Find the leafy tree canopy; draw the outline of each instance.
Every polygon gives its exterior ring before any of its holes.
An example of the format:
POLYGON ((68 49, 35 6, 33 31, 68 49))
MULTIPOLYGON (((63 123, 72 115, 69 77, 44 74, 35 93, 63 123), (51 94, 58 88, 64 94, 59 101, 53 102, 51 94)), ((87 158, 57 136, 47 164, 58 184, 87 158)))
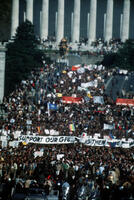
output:
POLYGON ((122 48, 121 47, 117 53, 116 59, 115 61, 115 65, 117 62, 118 67, 122 68, 123 69, 127 69, 131 71, 133 71, 134 69, 134 41, 132 40, 127 40, 124 44, 122 48))
POLYGON ((10 43, 8 43, 7 48, 6 70, 6 82, 5 86, 6 90, 6 93, 13 90, 16 84, 18 84, 22 79, 26 79, 28 76, 30 71, 35 68, 40 67, 44 64, 43 63, 44 55, 42 51, 37 48, 39 43, 35 35, 34 31, 34 27, 30 21, 25 21, 27 22, 23 22, 17 29, 16 34, 14 38, 14 41, 10 43))
POLYGON ((134 40, 127 40, 123 45, 118 51, 117 53, 110 53, 104 56, 104 58, 102 62, 102 64, 106 66, 107 67, 111 68, 112 67, 118 67, 122 69, 126 69, 130 71, 134 71, 134 40))

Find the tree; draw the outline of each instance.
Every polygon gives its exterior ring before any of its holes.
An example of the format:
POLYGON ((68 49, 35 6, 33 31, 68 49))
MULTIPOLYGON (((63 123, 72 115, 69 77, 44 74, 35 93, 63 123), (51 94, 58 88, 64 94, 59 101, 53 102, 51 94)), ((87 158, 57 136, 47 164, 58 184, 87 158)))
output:
POLYGON ((10 0, 5 0, 7 1, 0 0, 0 40, 1 42, 8 41, 10 33, 11 19, 11 13, 12 1, 10 0))
POLYGON ((115 65, 116 63, 118 67, 123 69, 127 69, 131 71, 133 71, 134 69, 134 41, 132 40, 127 40, 124 44, 122 48, 121 47, 117 53, 116 59, 115 61, 115 65))
POLYGON ((109 53, 105 55, 104 54, 103 62, 102 60, 101 64, 108 68, 113 68, 114 64, 115 64, 115 60, 117 55, 116 53, 109 53))
POLYGON ((14 36, 14 41, 10 43, 8 43, 7 48, 6 70, 5 87, 6 89, 5 94, 6 94, 14 89, 16 84, 20 83, 21 80, 27 78, 31 70, 35 68, 40 67, 43 65, 43 61, 44 55, 42 51, 37 48, 39 43, 39 42, 36 37, 34 31, 34 27, 31 22, 27 20, 27 21, 22 23, 17 29, 15 37, 14 36))
POLYGON ((102 62, 103 65, 109 68, 118 67, 122 69, 125 69, 130 71, 134 71, 134 40, 127 40, 123 45, 118 51, 117 53, 110 53, 104 56, 104 58, 102 62))

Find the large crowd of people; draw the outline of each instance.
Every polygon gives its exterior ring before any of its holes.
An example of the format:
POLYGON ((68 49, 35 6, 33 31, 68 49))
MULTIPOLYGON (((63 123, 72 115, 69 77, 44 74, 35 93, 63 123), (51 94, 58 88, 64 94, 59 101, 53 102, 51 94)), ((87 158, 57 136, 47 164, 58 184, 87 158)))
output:
MULTIPOLYGON (((119 50, 118 49, 122 47, 123 43, 118 39, 111 39, 109 43, 104 41, 104 40, 100 38, 93 42, 92 43, 91 45, 88 45, 88 40, 85 38, 80 38, 80 41, 75 43, 69 42, 68 41, 68 45, 69 51, 70 53, 74 51, 80 52, 87 53, 91 55, 104 55, 110 53, 115 53, 119 50)), ((59 50, 59 47, 55 41, 55 39, 53 38, 48 38, 48 40, 42 41, 41 40, 42 48, 47 50, 49 49, 58 50, 59 50)))
MULTIPOLYGON (((83 133, 92 138, 97 137, 101 139, 111 137, 122 140, 134 140, 134 107, 130 106, 119 106, 111 97, 106 95, 106 82, 116 73, 115 69, 107 70, 101 65, 86 65, 66 66, 66 63, 54 63, 50 65, 46 64, 40 69, 33 70, 28 80, 22 80, 21 84, 16 86, 16 88, 8 97, 4 97, 3 102, 3 108, 6 115, 0 121, 0 135, 6 137, 8 142, 13 141, 19 136, 23 135, 40 136, 73 136, 80 137, 83 133)), ((77 191, 83 184, 87 191, 87 195, 89 199, 103 200, 107 199, 127 199, 134 198, 134 147, 129 148, 91 147, 81 143, 71 144, 55 144, 51 145, 33 144, 26 144, 20 142, 18 147, 11 147, 7 142, 7 146, 1 146, 0 157, 0 181, 3 186, 2 199, 10 199, 14 189, 18 191, 31 187, 43 188, 48 195, 52 189, 59 190, 60 196, 62 195, 62 186, 66 181, 70 186, 70 200, 77 199, 77 191), (42 152, 41 156, 35 156, 35 152, 42 152)), ((116 88, 117 79, 115 75, 114 79, 116 88)))
MULTIPOLYGON (((43 68, 37 71, 32 71, 29 80, 22 80, 21 84, 7 97, 5 97, 3 102, 7 116, 7 117, 0 122, 1 126, 0 132, 4 135, 12 136, 13 137, 16 131, 22 134, 39 135, 72 135, 78 136, 85 132, 89 135, 94 136, 95 133, 100 133, 100 137, 104 139, 104 136, 109 135, 109 129, 105 128, 105 124, 113 125, 112 134, 118 139, 127 138, 125 139, 134 138, 133 131, 134 108, 127 106, 117 106, 114 100, 105 94, 105 81, 115 72, 111 70, 107 72, 103 66, 99 65, 100 66, 95 65, 70 67, 64 66, 64 64, 57 65, 51 64, 52 65, 47 65, 43 68), (81 103, 63 103, 63 97, 78 97, 82 99, 81 103), (48 104, 56 105, 56 110, 48 110, 48 104), (69 124, 73 124, 75 129, 71 131, 69 128, 69 124)), ((116 77, 113 80, 116 88, 116 77)))

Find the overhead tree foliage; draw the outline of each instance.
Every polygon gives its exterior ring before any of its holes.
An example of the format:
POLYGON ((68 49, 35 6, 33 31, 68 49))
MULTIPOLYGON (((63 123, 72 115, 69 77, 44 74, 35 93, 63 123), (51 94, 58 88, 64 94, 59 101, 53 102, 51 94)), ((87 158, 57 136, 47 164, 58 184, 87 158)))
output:
POLYGON ((102 64, 106 66, 107 67, 118 67, 122 69, 126 69, 130 71, 134 71, 134 40, 127 40, 123 45, 118 51, 117 53, 110 53, 104 56, 104 58, 102 62, 102 64))
POLYGON ((10 33, 11 19, 11 13, 12 1, 10 0, 4 0, 6 1, 0 0, 0 41, 3 42, 8 41, 10 33))
POLYGON ((134 41, 132 40, 127 40, 124 44, 122 48, 120 48, 117 54, 115 62, 116 62, 119 67, 123 69, 127 69, 131 71, 133 71, 134 69, 134 41))
POLYGON ((5 93, 7 94, 14 89, 16 84, 20 83, 21 80, 27 78, 31 70, 38 67, 41 67, 43 64, 44 55, 42 51, 37 48, 39 43, 39 42, 36 37, 34 32, 34 28, 33 24, 30 21, 26 20, 28 21, 22 23, 17 29, 16 34, 14 38, 14 42, 8 43, 7 47, 6 66, 6 77, 5 86, 6 90, 5 93))

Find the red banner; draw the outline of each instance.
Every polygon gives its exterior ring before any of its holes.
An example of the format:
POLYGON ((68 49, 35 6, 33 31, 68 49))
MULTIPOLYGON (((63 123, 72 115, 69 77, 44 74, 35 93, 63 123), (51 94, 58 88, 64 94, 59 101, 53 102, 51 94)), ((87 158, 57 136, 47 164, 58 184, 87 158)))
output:
POLYGON ((119 98, 117 99, 116 100, 116 105, 125 105, 134 106, 134 99, 123 99, 119 98))
POLYGON ((65 103, 82 103, 82 97, 71 97, 63 96, 62 98, 62 102, 65 103))
POLYGON ((72 71, 78 71, 76 70, 80 68, 80 66, 75 65, 77 66, 72 66, 72 71))

